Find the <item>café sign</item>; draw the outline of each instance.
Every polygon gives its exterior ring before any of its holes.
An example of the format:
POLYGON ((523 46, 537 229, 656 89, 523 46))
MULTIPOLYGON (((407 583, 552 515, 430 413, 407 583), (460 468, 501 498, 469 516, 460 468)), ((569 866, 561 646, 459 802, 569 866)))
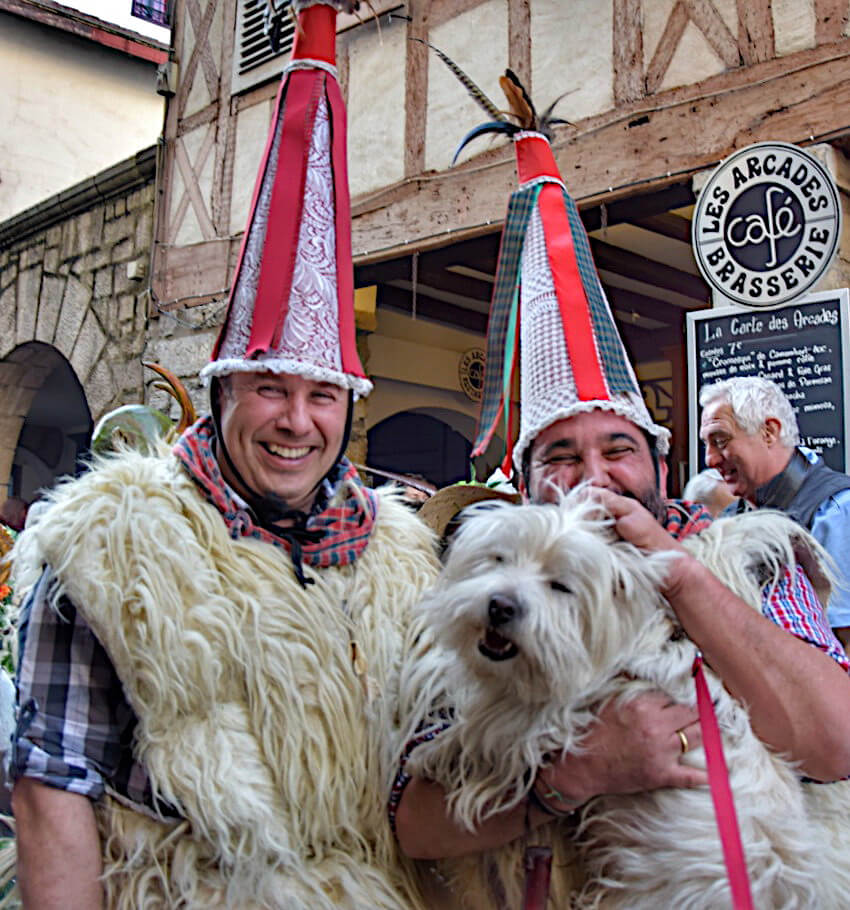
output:
POLYGON ((764 142, 742 149, 723 161, 710 177, 700 195, 692 223, 692 243, 697 264, 706 281, 723 296, 742 305, 771 307, 786 303, 806 293, 826 271, 837 251, 841 231, 839 194, 832 176, 816 158, 797 146, 779 142, 764 142))

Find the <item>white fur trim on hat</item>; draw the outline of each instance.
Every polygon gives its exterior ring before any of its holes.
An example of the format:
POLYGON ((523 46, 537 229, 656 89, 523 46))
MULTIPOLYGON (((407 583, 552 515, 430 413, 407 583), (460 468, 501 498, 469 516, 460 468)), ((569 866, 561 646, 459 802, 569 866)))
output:
POLYGON ((249 360, 234 358, 217 360, 206 365, 200 372, 200 378, 206 386, 212 378, 239 372, 246 373, 250 372, 294 375, 317 382, 327 382, 344 389, 352 390, 356 399, 368 397, 374 386, 370 380, 349 374, 296 360, 275 358, 249 360))

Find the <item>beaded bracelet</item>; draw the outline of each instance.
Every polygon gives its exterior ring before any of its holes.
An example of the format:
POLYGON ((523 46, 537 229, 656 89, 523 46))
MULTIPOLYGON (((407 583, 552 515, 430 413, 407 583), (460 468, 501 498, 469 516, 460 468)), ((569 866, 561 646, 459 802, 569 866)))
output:
POLYGON ((550 799, 554 799, 558 802, 569 802, 568 798, 541 778, 536 778, 543 780, 544 784, 548 787, 548 792, 542 795, 537 792, 534 783, 528 791, 528 798, 530 803, 535 806, 548 815, 558 818, 568 818, 574 816, 580 808, 579 804, 570 809, 565 811, 556 809, 545 800, 550 799))

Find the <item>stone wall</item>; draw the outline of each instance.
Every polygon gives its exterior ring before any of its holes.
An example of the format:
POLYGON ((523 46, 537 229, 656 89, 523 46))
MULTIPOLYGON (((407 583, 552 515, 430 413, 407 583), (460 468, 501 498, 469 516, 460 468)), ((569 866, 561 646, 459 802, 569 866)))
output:
POLYGON ((148 278, 153 231, 155 150, 151 148, 74 188, 0 225, 0 484, 7 482, 20 432, 32 402, 47 374, 64 358, 81 384, 93 419, 124 403, 142 401, 144 390, 142 361, 148 321, 148 278))

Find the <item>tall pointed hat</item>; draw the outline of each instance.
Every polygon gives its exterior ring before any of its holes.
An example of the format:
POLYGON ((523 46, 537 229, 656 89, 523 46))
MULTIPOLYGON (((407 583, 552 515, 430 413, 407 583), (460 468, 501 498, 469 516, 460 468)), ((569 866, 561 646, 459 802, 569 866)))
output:
POLYGON ((315 381, 327 381, 365 397, 371 390, 356 349, 350 206, 347 172, 346 114, 335 67, 336 9, 351 6, 341 0, 293 0, 299 18, 291 61, 284 70, 272 125, 260 167, 225 318, 209 364, 200 373, 204 379, 236 372, 264 372, 295 374, 315 381))
MULTIPOLYGON (((502 238, 488 329, 487 360, 478 435, 472 455, 482 455, 502 421, 508 446, 503 469, 508 474, 512 457, 516 470, 521 470, 524 452, 539 433, 553 422, 596 409, 611 410, 654 436, 659 454, 668 452, 670 431, 654 422, 646 406, 608 304, 593 261, 588 238, 576 206, 561 178, 547 136, 533 129, 491 123, 470 133, 467 140, 484 132, 509 133, 515 144, 519 186, 510 199, 502 238), (520 372, 520 407, 518 436, 515 446, 511 444, 516 432, 516 407, 511 395, 517 366, 520 372)), ((537 113, 512 73, 509 86, 502 82, 513 111, 518 93, 523 103, 521 116, 530 126, 538 127, 537 113)))

